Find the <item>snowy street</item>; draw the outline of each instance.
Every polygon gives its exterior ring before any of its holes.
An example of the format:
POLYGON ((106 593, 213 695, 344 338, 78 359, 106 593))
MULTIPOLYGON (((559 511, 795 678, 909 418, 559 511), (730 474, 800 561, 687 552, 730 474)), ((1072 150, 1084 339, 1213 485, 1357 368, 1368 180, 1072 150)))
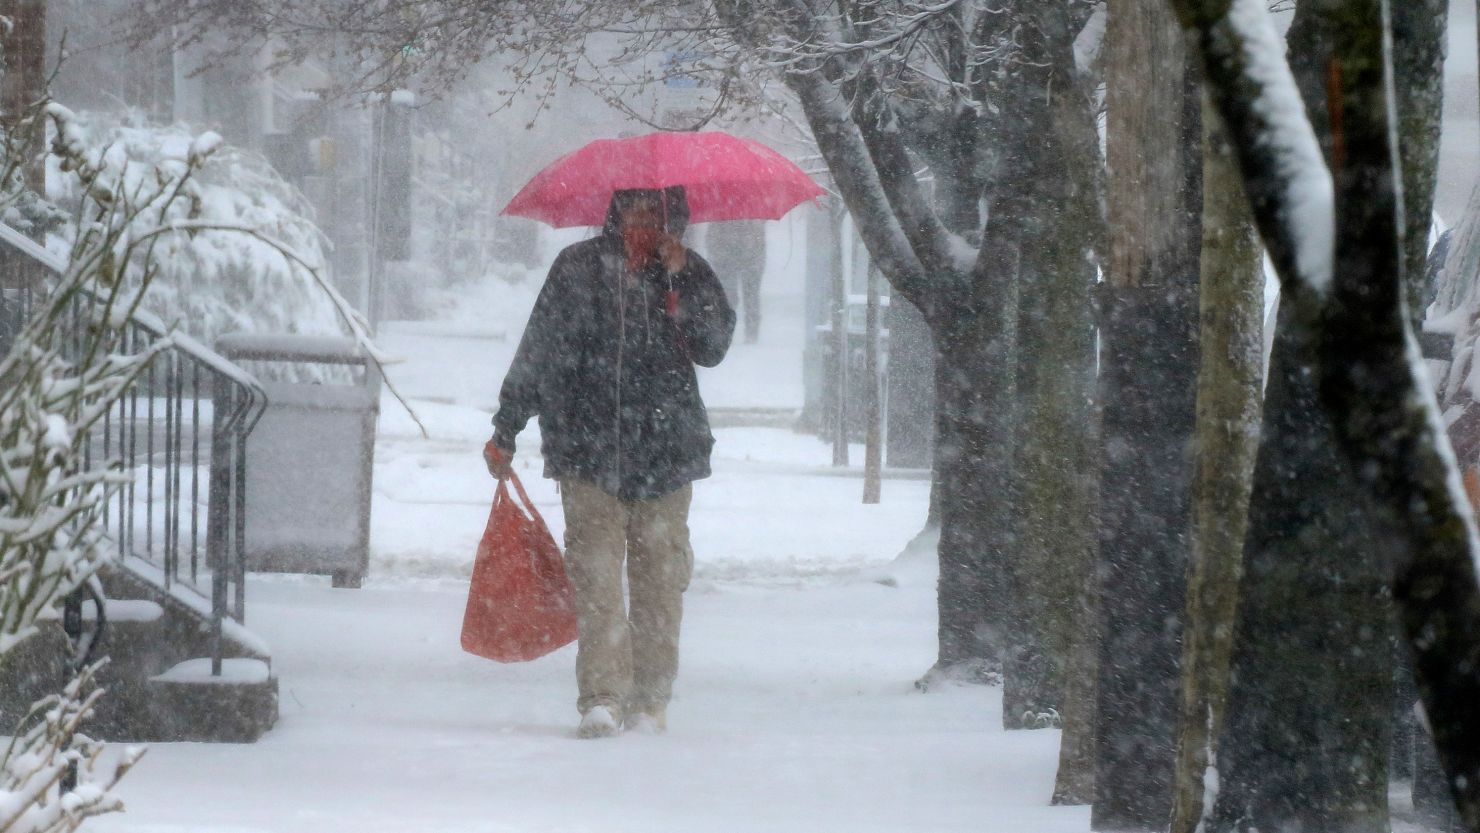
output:
MULTIPOLYGON (((477 452, 529 299, 515 293, 480 331, 454 311, 442 321, 390 326, 381 342, 403 361, 390 372, 432 435, 423 439, 403 411, 386 397, 378 444, 370 578, 361 590, 331 590, 327 578, 263 575, 249 582, 248 625, 270 642, 281 687, 281 721, 262 741, 250 746, 156 744, 120 788, 129 811, 94 822, 102 833, 173 833, 177 831, 724 831, 1083 831, 1088 808, 1049 808, 1058 748, 1058 731, 1001 732, 998 689, 956 688, 921 695, 911 685, 935 657, 935 572, 929 556, 891 563, 922 524, 929 481, 908 476, 885 480, 882 505, 860 504, 862 448, 854 447, 850 474, 830 469, 830 447, 782 428, 717 427, 713 477, 697 484, 691 521, 697 565, 687 600, 679 681, 666 735, 575 740, 574 644, 529 664, 501 665, 461 652, 457 641, 471 563, 493 490, 477 452)), ((800 406, 800 298, 796 287, 779 280, 768 297, 768 333, 757 345, 736 345, 726 362, 700 380, 712 408, 800 406)), ((534 426, 521 435, 517 469, 558 538, 564 524, 554 484, 542 478, 534 426)))

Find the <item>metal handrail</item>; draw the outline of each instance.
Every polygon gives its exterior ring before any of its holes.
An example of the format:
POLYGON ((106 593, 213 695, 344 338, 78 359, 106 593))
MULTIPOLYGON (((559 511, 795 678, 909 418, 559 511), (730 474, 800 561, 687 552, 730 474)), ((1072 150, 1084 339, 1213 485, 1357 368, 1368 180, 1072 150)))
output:
MULTIPOLYGON (((108 411, 88 446, 89 458, 94 451, 137 473, 131 483, 120 490, 104 511, 104 526, 125 556, 133 556, 154 567, 166 593, 180 586, 210 600, 213 668, 220 673, 225 619, 245 621, 245 544, 244 540, 246 439, 268 407, 267 393, 251 373, 146 311, 136 310, 124 326, 123 350, 136 351, 165 338, 171 345, 108 411), (209 591, 201 587, 201 486, 206 483, 204 567, 210 572, 209 591), (211 403, 210 424, 203 438, 202 403, 211 403), (202 459, 209 459, 210 472, 202 472, 202 459)), ((1 221, 0 241, 23 257, 13 305, 0 293, 0 326, 9 315, 16 331, 30 317, 34 293, 47 278, 26 263, 57 276, 66 273, 68 262, 1 221)), ((79 292, 70 315, 75 327, 96 316, 104 301, 94 294, 79 292)))
MULTIPOLYGON (((265 398, 265 392, 253 375, 188 335, 168 327, 160 318, 146 310, 141 309, 133 311, 132 323, 157 338, 171 338, 180 350, 218 373, 237 379, 242 385, 254 389, 265 398)), ((63 275, 69 266, 67 260, 42 246, 8 224, 0 220, 0 240, 9 244, 56 275, 63 275)), ((84 294, 93 294, 83 289, 84 294)))

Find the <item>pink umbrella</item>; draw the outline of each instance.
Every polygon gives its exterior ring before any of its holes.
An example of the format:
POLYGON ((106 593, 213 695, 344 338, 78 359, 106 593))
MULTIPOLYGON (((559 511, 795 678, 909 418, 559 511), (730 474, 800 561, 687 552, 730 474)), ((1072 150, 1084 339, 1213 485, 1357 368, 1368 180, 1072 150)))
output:
POLYGON ((596 140, 550 164, 527 183, 501 213, 531 218, 559 227, 603 225, 613 192, 627 189, 655 189, 684 185, 692 223, 745 219, 778 219, 798 204, 821 195, 824 190, 793 163, 765 145, 717 131, 707 132, 659 132, 630 138, 596 140))

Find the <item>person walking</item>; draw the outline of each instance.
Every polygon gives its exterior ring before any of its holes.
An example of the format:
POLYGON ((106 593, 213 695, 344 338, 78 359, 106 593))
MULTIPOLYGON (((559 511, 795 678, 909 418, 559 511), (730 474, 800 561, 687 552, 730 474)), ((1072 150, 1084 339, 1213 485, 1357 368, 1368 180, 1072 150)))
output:
POLYGON ((694 481, 708 477, 713 439, 693 368, 717 366, 729 349, 736 317, 710 264, 680 242, 690 214, 682 186, 660 190, 624 190, 613 194, 601 234, 563 249, 549 272, 501 389, 492 439, 485 446, 485 460, 492 476, 507 478, 516 449, 515 438, 532 416, 539 419, 546 476, 559 482, 566 522, 565 562, 576 592, 578 626, 577 677, 580 738, 609 737, 627 729, 663 731, 678 665, 683 596, 694 567, 687 522, 694 481), (629 586, 630 606, 623 603, 623 565, 629 586))
POLYGON ((720 276, 732 307, 743 310, 745 343, 755 343, 758 339, 761 321, 760 288, 766 261, 765 226, 761 221, 733 221, 714 224, 708 227, 705 242, 705 251, 720 276))

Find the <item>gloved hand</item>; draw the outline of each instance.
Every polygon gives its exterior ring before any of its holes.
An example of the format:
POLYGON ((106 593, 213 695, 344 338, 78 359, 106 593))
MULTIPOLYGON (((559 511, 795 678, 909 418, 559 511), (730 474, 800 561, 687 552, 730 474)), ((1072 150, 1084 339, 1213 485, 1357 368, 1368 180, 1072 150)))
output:
POLYGON ((490 474, 500 480, 507 479, 511 475, 513 452, 497 447, 491 439, 484 445, 483 456, 490 474))

